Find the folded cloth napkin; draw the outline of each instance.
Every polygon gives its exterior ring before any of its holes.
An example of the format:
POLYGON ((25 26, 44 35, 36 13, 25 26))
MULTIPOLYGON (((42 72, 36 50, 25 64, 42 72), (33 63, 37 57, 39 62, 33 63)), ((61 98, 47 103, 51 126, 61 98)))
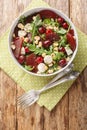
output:
MULTIPOLYGON (((9 52, 8 45, 8 41, 9 29, 0 39, 0 66, 15 82, 23 88, 26 92, 32 89, 40 89, 54 77, 50 76, 52 77, 41 77, 33 76, 29 74, 28 74, 19 68, 20 67, 16 65, 11 56, 9 52)), ((70 87, 73 82, 74 81, 69 81, 69 82, 59 85, 56 87, 48 91, 47 91, 41 95, 39 100, 38 103, 41 106, 45 106, 48 110, 52 110, 54 107, 61 99, 65 94, 70 87)), ((74 69, 80 71, 80 72, 86 67, 87 63, 86 52, 87 54, 87 36, 79 30, 77 29, 79 41, 79 45, 77 54, 75 59, 74 60, 74 65, 75 65, 74 69)), ((49 7, 47 3, 46 3, 41 0, 33 0, 29 6, 26 10, 36 7, 40 7, 42 6, 49 7)))

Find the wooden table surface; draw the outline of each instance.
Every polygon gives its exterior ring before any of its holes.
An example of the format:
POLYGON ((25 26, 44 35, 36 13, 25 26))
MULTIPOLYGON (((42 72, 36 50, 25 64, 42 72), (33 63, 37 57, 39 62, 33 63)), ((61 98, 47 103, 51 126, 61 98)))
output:
MULTIPOLYGON (((0 68, 0 130, 87 130, 87 68, 85 68, 81 75, 80 75, 76 81, 71 87, 64 97, 62 99, 50 113, 45 107, 40 108, 38 104, 35 104, 25 110, 23 110, 17 106, 16 100, 18 95, 22 94, 24 91, 5 73, 0 68)), ((87 0, 45 0, 47 3, 53 7, 62 11, 68 16, 69 16, 75 25, 81 30, 85 33, 87 34, 87 0)), ((0 0, 0 34, 3 34, 11 24, 14 19, 27 7, 31 1, 32 0, 0 0)))

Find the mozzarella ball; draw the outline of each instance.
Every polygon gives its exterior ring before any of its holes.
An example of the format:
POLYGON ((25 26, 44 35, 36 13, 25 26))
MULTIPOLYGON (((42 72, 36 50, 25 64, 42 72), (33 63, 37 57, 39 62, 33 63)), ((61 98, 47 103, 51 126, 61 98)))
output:
POLYGON ((44 63, 49 64, 53 63, 52 62, 52 57, 50 55, 46 55, 44 58, 44 63))

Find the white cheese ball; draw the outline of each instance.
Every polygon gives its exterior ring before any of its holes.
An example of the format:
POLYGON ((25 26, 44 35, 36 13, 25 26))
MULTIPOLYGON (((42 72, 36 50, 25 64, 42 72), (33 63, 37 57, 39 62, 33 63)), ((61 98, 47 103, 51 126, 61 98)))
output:
POLYGON ((27 33, 23 30, 19 30, 18 32, 18 36, 21 37, 27 36, 26 35, 27 33))
POLYGON ((40 63, 38 66, 38 71, 42 73, 46 71, 46 65, 44 63, 40 63))
POLYGON ((47 54, 44 58, 44 63, 49 64, 53 63, 52 62, 52 56, 48 55, 47 54))
POLYGON ((21 49, 21 54, 24 55, 25 55, 25 48, 23 46, 21 49))

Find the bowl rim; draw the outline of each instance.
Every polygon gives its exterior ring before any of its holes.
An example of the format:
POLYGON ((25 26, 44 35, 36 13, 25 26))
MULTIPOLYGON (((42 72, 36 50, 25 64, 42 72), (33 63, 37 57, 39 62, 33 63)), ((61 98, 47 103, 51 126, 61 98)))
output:
POLYGON ((18 16, 13 22, 11 26, 10 31, 8 38, 9 43, 8 46, 9 51, 13 59, 17 65, 18 66, 23 70, 29 74, 36 76, 44 77, 48 76, 46 77, 51 76, 53 76, 62 72, 71 64, 75 57, 78 49, 78 37, 76 29, 70 18, 64 14, 64 13, 57 9, 55 9, 51 7, 36 7, 38 8, 33 8, 26 11, 25 11, 18 16), (26 17, 37 12, 41 11, 42 10, 47 10, 45 9, 50 10, 56 13, 60 16, 64 18, 68 23, 69 21, 69 23, 73 29, 74 30, 74 34, 76 39, 76 48, 70 60, 67 65, 59 70, 56 71, 50 74, 44 74, 34 73, 27 70, 19 63, 18 62, 14 55, 12 51, 11 47, 10 43, 11 44, 12 35, 15 27, 16 27, 17 24, 19 19, 20 19, 20 17, 24 15, 26 17))

